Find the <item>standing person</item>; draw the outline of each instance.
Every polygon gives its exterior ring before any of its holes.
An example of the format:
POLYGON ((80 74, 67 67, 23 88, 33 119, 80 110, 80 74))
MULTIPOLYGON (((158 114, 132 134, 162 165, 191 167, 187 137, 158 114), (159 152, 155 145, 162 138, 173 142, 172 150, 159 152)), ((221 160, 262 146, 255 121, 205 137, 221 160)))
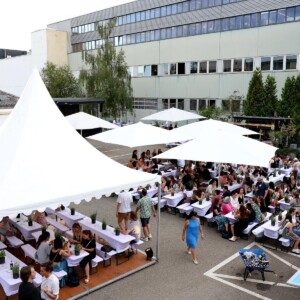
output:
POLYGON ((138 201, 136 211, 137 213, 140 209, 140 217, 143 229, 144 234, 144 238, 142 238, 142 240, 147 241, 152 238, 152 236, 150 230, 150 225, 149 223, 151 215, 151 210, 153 215, 156 218, 156 214, 154 206, 151 198, 147 197, 147 190, 143 188, 142 192, 142 196, 144 196, 138 201))
POLYGON ((43 278, 41 286, 41 299, 46 300, 54 300, 58 299, 59 295, 59 281, 57 277, 52 273, 53 269, 53 268, 51 263, 49 263, 41 265, 40 273, 43 277, 43 278))
POLYGON ((198 217, 196 212, 194 211, 190 213, 189 218, 185 221, 183 230, 182 235, 182 240, 186 239, 187 247, 187 251, 185 251, 189 254, 192 254, 192 259, 194 263, 195 264, 199 264, 198 263, 195 250, 197 244, 199 233, 200 230, 202 241, 204 238, 204 236, 202 228, 198 217))
POLYGON ((116 215, 118 219, 118 224, 120 227, 122 231, 127 230, 129 226, 129 221, 131 209, 131 204, 133 201, 132 194, 123 190, 119 195, 117 201, 116 215), (124 226, 123 223, 123 219, 124 221, 124 226))
POLYGON ((18 299, 21 300, 41 300, 40 292, 39 291, 34 285, 32 282, 35 278, 36 274, 35 269, 31 266, 26 266, 21 269, 20 273, 20 277, 22 281, 22 282, 19 287, 18 294, 18 299))

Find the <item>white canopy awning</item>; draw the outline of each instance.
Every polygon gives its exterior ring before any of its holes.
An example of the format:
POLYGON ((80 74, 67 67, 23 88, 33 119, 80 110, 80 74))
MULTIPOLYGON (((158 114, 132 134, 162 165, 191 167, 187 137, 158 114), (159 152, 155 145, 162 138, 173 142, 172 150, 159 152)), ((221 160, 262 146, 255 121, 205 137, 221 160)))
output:
POLYGON ((90 139, 92 139, 107 143, 116 144, 125 146, 130 147, 135 147, 149 145, 164 144, 173 142, 186 140, 185 136, 177 135, 173 134, 172 130, 168 130, 164 129, 140 122, 138 123, 119 128, 94 135, 87 137, 90 139))
POLYGON ((153 182, 160 182, 160 176, 139 172, 128 168, 112 160, 97 150, 78 134, 65 119, 56 106, 43 83, 37 70, 34 70, 17 104, 5 123, 0 128, 0 196, 1 202, 0 219, 4 216, 14 216, 21 212, 28 214, 34 209, 43 210, 47 207, 55 208, 61 204, 68 205, 71 201, 78 203, 84 199, 89 201, 94 197, 99 198, 103 195, 109 195, 113 192, 153 182))
POLYGON ((118 128, 118 126, 102 119, 91 115, 84 112, 79 112, 65 117, 67 120, 72 126, 73 127, 78 130, 92 129, 97 128, 102 128, 113 129, 118 128))
POLYGON ((164 110, 153 114, 143 118, 140 120, 145 120, 164 121, 177 122, 189 120, 203 119, 204 117, 195 113, 188 112, 180 109, 174 108, 169 108, 171 109, 164 110))
POLYGON ((206 132, 212 133, 213 132, 242 135, 247 135, 260 134, 256 132, 227 122, 217 121, 219 120, 208 119, 210 120, 205 120, 188 124, 175 129, 173 129, 174 133, 186 137, 186 140, 190 139, 199 138, 206 132))
POLYGON ((269 167, 269 161, 274 155, 277 148, 250 138, 238 135, 231 135, 224 133, 205 131, 201 137, 201 138, 193 140, 175 148, 173 148, 154 157, 156 158, 201 161, 205 161, 223 163, 231 163, 269 167))

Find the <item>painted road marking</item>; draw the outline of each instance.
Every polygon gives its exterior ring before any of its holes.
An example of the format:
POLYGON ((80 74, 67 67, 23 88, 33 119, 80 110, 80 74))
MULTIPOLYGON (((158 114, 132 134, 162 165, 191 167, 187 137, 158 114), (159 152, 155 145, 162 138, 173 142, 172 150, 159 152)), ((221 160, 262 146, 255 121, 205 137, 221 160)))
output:
MULTIPOLYGON (((255 292, 251 291, 236 284, 225 280, 226 279, 236 280, 243 281, 245 278, 241 277, 215 273, 218 270, 238 257, 239 257, 239 253, 237 252, 214 267, 207 271, 204 275, 234 288, 244 292, 257 298, 265 300, 272 300, 255 292)), ((243 248, 245 249, 249 249, 256 246, 262 249, 267 253, 271 255, 278 260, 295 270, 299 270, 299 268, 288 262, 264 247, 255 242, 254 242, 243 248)), ((294 287, 283 283, 279 283, 259 280, 248 278, 247 277, 247 281, 251 282, 277 286, 283 287, 296 288, 294 287)))

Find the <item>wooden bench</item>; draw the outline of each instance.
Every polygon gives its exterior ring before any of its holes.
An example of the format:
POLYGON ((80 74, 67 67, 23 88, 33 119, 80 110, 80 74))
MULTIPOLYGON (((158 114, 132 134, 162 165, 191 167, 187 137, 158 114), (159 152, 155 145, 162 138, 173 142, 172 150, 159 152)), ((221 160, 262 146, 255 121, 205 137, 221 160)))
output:
POLYGON ((247 237, 248 240, 249 235, 250 235, 253 228, 259 224, 260 223, 254 222, 253 223, 248 225, 247 228, 243 230, 243 234, 247 237))
POLYGON ((53 271, 53 274, 59 279, 57 280, 61 280, 64 276, 68 275, 66 271, 62 270, 58 271, 53 271))
POLYGON ((287 253, 289 246, 290 248, 290 240, 283 237, 282 237, 278 240, 281 244, 281 248, 282 252, 284 249, 287 253))
POLYGON ((95 258, 92 259, 91 264, 92 262, 92 267, 90 271, 90 273, 91 275, 97 273, 99 269, 98 266, 99 263, 103 261, 103 260, 100 256, 96 255, 95 258), (91 270, 95 269, 95 271, 94 272, 91 270))
POLYGON ((10 246, 14 248, 18 248, 24 244, 24 242, 18 238, 14 236, 9 236, 11 237, 6 237, 7 241, 9 242, 10 246))
POLYGON ((48 223, 49 224, 56 228, 59 232, 64 233, 70 230, 69 229, 69 228, 65 226, 59 222, 58 222, 55 220, 49 217, 46 218, 46 219, 48 223))
POLYGON ((0 250, 3 250, 7 248, 7 247, 4 243, 0 241, 0 250))
POLYGON ((142 240, 138 240, 136 243, 132 243, 131 245, 131 249, 136 253, 137 253, 138 247, 144 243, 142 240))
POLYGON ((30 244, 26 244, 21 246, 21 247, 24 252, 25 257, 25 261, 27 256, 28 257, 32 259, 34 261, 36 261, 36 259, 35 255, 37 250, 32 246, 30 244))

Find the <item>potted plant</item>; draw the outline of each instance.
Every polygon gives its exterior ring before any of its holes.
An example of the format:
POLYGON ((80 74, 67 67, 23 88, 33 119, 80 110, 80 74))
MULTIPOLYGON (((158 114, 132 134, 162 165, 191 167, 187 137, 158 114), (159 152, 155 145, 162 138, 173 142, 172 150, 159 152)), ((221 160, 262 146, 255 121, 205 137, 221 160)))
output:
POLYGON ((145 188, 147 189, 145 190, 149 190, 151 188, 150 184, 147 184, 145 188))
POLYGON ((62 238, 62 236, 61 232, 57 231, 55 233, 55 239, 62 238))
POLYGON ((32 220, 32 216, 30 214, 28 217, 28 226, 32 226, 33 224, 32 220))
POLYGON ((47 228, 44 224, 42 227, 42 233, 45 233, 47 230, 47 228))
POLYGON ((97 211, 96 213, 92 213, 90 216, 92 224, 95 224, 96 223, 97 211))
POLYGON ((171 196, 174 196, 175 194, 175 193, 174 189, 171 189, 171 196))
POLYGON ((5 262, 5 252, 6 251, 2 250, 0 252, 0 264, 4 264, 5 262))
POLYGON ((271 220, 271 226, 275 226, 276 222, 276 221, 275 217, 272 217, 271 220))
POLYGON ((103 219, 102 222, 102 230, 106 230, 107 224, 105 219, 103 219))
POLYGON ((278 170, 278 175, 281 175, 281 170, 278 170))
POLYGON ((19 278, 19 273, 20 269, 19 264, 15 263, 12 268, 13 278, 15 279, 19 278))
POLYGON ((115 229, 115 233, 118 237, 120 234, 121 230, 119 226, 118 225, 115 229))
POLYGON ((70 208, 71 214, 71 215, 75 215, 75 208, 73 207, 70 208))
POLYGON ((207 192, 205 197, 207 201, 210 201, 210 194, 208 193, 207 192))
POLYGON ((267 175, 266 178, 267 181, 269 181, 269 175, 267 175))
POLYGON ((290 201, 290 199, 288 195, 285 195, 284 199, 285 203, 289 203, 290 201))
POLYGON ((65 206, 61 204, 61 208, 60 206, 61 210, 65 210, 65 206))
POLYGON ((80 254, 80 244, 75 244, 74 249, 75 256, 79 256, 80 254))
POLYGON ((203 200, 201 199, 199 199, 198 203, 199 201, 199 205, 202 205, 203 200))
POLYGON ((278 216, 278 221, 281 221, 283 217, 282 216, 282 212, 280 212, 278 216))

